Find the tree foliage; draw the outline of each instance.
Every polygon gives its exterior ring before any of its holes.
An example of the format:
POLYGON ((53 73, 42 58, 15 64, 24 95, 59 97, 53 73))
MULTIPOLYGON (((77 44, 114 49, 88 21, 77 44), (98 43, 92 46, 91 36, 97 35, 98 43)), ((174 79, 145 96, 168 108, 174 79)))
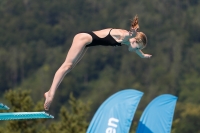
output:
MULTIPOLYGON (((88 125, 87 119, 90 111, 90 104, 89 102, 85 103, 79 100, 75 99, 72 93, 71 93, 69 102, 71 109, 72 110, 70 110, 63 106, 60 110, 59 115, 59 117, 55 119, 57 120, 40 119, 26 120, 13 120, 7 121, 1 125, 6 125, 0 127, 0 133, 14 133, 12 132, 21 133, 53 133, 57 132, 64 133, 85 133, 88 125)), ((5 93, 5 99, 10 102, 9 103, 11 110, 8 111, 10 112, 37 112, 43 110, 42 107, 42 101, 39 101, 35 104, 30 96, 30 91, 26 90, 17 89, 15 90, 9 90, 9 91, 5 93)))
MULTIPOLYGON (((191 103, 198 105, 200 100, 199 93, 199 62, 200 56, 198 52, 200 49, 200 25, 199 20, 200 4, 198 0, 162 0, 164 1, 154 0, 149 1, 143 0, 138 1, 90 0, 81 1, 65 0, 47 0, 43 1, 37 0, 1 0, 0 5, 0 80, 1 100, 4 93, 10 89, 14 90, 18 88, 33 90, 29 93, 31 98, 24 99, 23 104, 31 103, 30 99, 36 103, 42 98, 44 93, 49 89, 54 75, 56 71, 65 59, 67 53, 72 41, 74 35, 80 31, 88 30, 91 31, 107 28, 118 28, 129 29, 130 21, 136 14, 139 16, 140 30, 144 32, 148 38, 148 46, 142 51, 153 55, 151 59, 142 59, 133 53, 129 53, 125 46, 116 48, 110 47, 94 47, 89 49, 82 60, 77 65, 64 79, 58 90, 54 101, 51 107, 52 113, 59 114, 63 104, 69 107, 73 106, 66 102, 70 97, 70 92, 73 92, 74 96, 82 101, 90 100, 94 102, 91 106, 91 112, 86 122, 90 121, 94 113, 101 103, 112 94, 122 89, 131 88, 137 89, 145 93, 137 110, 142 112, 148 103, 157 96, 164 93, 169 93, 178 96, 178 101, 182 106, 177 106, 177 110, 184 107, 185 111, 191 107, 186 105, 191 103)), ((175 115, 181 118, 179 124, 175 124, 176 133, 183 133, 189 131, 189 129, 183 129, 191 119, 198 120, 197 114, 191 112, 188 116, 183 118, 178 111, 175 115)), ((199 132, 199 129, 191 126, 191 131, 199 132)), ((25 110, 30 110, 29 106, 19 108, 25 110)), ((140 118, 137 113, 135 118, 140 118)), ((43 103, 40 101, 41 107, 43 103)))

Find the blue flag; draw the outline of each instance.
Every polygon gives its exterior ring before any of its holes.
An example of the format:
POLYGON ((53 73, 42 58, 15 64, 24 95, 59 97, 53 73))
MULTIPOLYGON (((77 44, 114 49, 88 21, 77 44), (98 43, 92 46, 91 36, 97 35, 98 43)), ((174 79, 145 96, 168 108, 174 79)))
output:
POLYGON ((149 104, 144 111, 140 119, 136 133, 169 133, 171 132, 171 128, 174 112, 177 99, 178 98, 174 96, 169 94, 165 94, 160 96, 159 96, 149 103, 149 104))
POLYGON ((133 117, 137 108, 139 102, 143 94, 142 92, 136 90, 130 89, 126 89, 128 90, 123 90, 116 93, 107 99, 99 108, 95 114, 88 128, 87 133, 127 133, 129 132, 133 117))

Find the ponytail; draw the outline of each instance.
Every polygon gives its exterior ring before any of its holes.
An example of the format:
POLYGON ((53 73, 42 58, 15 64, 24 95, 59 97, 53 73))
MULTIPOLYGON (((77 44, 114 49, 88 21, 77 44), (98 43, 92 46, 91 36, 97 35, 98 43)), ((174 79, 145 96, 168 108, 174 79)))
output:
POLYGON ((131 21, 131 29, 139 30, 137 29, 139 29, 139 25, 138 16, 136 14, 135 16, 131 21))

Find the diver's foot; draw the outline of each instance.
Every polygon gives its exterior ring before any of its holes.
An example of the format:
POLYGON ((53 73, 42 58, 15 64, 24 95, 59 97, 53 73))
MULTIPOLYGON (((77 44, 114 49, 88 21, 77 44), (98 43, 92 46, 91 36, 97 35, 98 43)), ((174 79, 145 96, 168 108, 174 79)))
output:
POLYGON ((47 112, 48 111, 52 102, 53 98, 49 95, 49 92, 46 92, 44 95, 45 99, 44 108, 47 112))

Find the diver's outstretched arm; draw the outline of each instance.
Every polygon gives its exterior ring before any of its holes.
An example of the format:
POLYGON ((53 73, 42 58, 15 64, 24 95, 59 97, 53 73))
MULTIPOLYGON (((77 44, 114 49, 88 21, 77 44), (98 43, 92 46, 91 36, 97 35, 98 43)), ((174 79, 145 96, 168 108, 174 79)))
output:
POLYGON ((145 54, 140 50, 139 49, 134 51, 142 58, 149 58, 153 55, 147 54, 145 54))

